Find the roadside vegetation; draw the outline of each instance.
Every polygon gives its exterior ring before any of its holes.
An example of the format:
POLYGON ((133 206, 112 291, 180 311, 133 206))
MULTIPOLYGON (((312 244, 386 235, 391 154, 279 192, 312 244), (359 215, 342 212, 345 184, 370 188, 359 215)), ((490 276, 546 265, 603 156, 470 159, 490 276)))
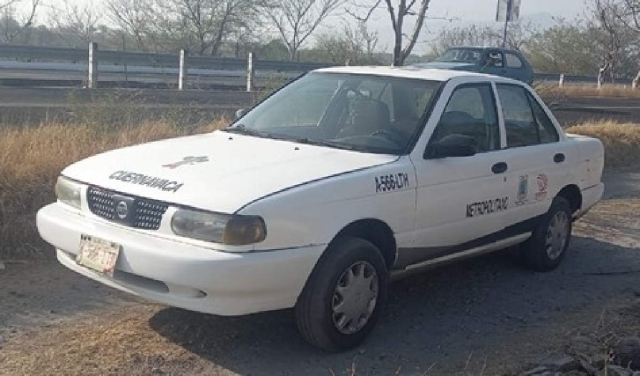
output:
POLYGON ((588 98, 605 98, 628 99, 640 99, 640 90, 635 90, 628 85, 612 85, 614 84, 605 85, 598 89, 596 85, 582 84, 572 84, 559 87, 558 84, 546 83, 535 83, 534 86, 537 92, 545 99, 588 98))
POLYGON ((566 129, 566 132, 576 134, 599 138, 603 142, 605 149, 605 162, 606 168, 628 168, 640 166, 640 124, 634 124, 630 123, 624 124, 608 121, 601 121, 599 122, 589 122, 566 129))

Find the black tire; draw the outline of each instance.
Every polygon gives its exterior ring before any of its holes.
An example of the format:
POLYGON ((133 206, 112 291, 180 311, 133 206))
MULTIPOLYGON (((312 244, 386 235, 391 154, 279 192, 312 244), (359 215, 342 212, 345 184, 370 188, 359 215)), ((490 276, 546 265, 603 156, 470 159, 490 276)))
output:
POLYGON ((526 267, 541 272, 548 272, 556 269, 565 257, 570 243, 572 230, 572 213, 571 206, 565 198, 561 197, 556 197, 553 201, 550 209, 541 219, 535 229, 531 238, 520 246, 521 259, 526 267), (549 253, 554 251, 548 251, 548 236, 552 222, 556 216, 564 216, 568 219, 567 224, 568 225, 566 239, 562 247, 557 247, 556 252, 560 252, 558 256, 552 257, 549 253))
POLYGON ((309 278, 299 298, 295 308, 295 317, 297 326, 303 338, 312 345, 328 352, 338 352, 356 347, 367 337, 376 324, 382 307, 386 299, 388 288, 389 274, 384 260, 378 248, 366 240, 352 237, 341 237, 334 240, 320 259, 309 278), (338 328, 339 324, 334 322, 333 304, 338 297, 334 297, 338 283, 342 283, 344 275, 355 265, 369 265, 365 267, 369 272, 369 278, 373 269, 377 275, 377 295, 374 308, 364 326, 356 332, 351 334, 345 334, 338 328))

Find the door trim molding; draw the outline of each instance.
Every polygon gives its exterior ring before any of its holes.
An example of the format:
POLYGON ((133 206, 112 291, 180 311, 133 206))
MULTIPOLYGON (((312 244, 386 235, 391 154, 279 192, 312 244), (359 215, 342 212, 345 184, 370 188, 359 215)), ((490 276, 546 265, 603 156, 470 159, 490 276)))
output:
POLYGON ((391 279, 394 280, 400 279, 427 269, 456 261, 481 255, 504 249, 521 243, 532 237, 532 233, 528 232, 489 244, 482 246, 436 258, 426 261, 408 266, 404 269, 400 270, 393 270, 391 274, 391 279))
MULTIPOLYGON (((432 261, 443 259, 447 260, 452 256, 459 254, 466 254, 472 250, 483 250, 487 247, 495 244, 502 243, 508 240, 520 237, 522 235, 527 235, 524 240, 529 237, 543 216, 539 216, 507 227, 500 231, 488 235, 459 245, 449 246, 418 248, 402 248, 398 249, 398 256, 393 268, 393 272, 409 269, 415 265, 434 262, 432 261)), ((507 245, 502 248, 512 246, 507 245)))

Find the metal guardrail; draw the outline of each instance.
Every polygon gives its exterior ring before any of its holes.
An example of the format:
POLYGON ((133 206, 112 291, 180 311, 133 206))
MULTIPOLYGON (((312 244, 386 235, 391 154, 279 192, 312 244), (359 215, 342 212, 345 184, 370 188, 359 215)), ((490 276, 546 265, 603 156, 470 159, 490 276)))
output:
MULTIPOLYGON (((0 58, 32 61, 55 62, 89 62, 89 49, 49 47, 19 46, 11 45, 0 45, 0 58)), ((179 55, 138 52, 132 52, 109 50, 98 50, 97 55, 100 63, 110 63, 119 65, 157 66, 179 68, 179 55)), ((200 68, 223 69, 237 70, 247 68, 247 59, 194 56, 189 56, 189 67, 200 68)), ((289 71, 308 71, 332 65, 325 63, 308 63, 300 62, 255 60, 255 69, 271 70, 284 72, 289 71)))
POLYGON ((254 59, 251 53, 248 59, 208 57, 204 56, 189 56, 185 50, 176 55, 139 52, 130 52, 98 49, 97 43, 90 43, 87 49, 6 45, 0 45, 0 62, 5 70, 46 71, 53 72, 59 70, 63 72, 88 72, 86 79, 88 88, 98 88, 100 73, 122 72, 126 74, 155 74, 164 76, 175 75, 175 82, 180 89, 185 88, 190 74, 205 77, 245 77, 248 92, 253 90, 256 71, 278 73, 285 78, 293 78, 301 73, 332 65, 330 64, 307 63, 284 61, 271 61, 254 59))

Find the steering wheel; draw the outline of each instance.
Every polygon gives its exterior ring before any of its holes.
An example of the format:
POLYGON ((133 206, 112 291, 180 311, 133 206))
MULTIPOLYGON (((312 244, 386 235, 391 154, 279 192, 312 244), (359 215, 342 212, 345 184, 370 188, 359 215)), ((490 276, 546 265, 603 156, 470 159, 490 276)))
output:
POLYGON ((407 141, 407 136, 400 131, 393 129, 383 129, 375 132, 370 135, 376 137, 382 137, 396 144, 401 147, 404 147, 407 141))

